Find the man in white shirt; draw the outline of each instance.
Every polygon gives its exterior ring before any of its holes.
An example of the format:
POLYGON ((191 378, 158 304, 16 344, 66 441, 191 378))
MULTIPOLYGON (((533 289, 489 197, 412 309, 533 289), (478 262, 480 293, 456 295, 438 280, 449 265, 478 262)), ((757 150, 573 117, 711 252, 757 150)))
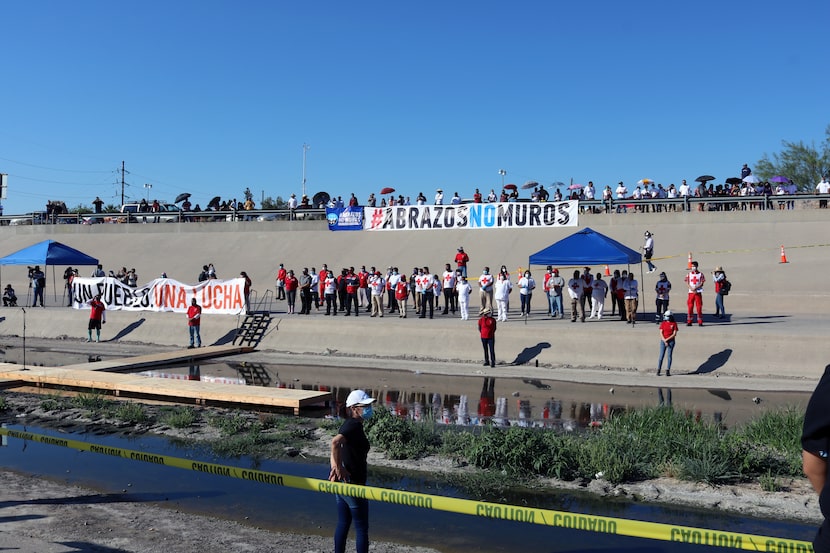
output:
POLYGON ((634 278, 633 271, 628 274, 628 278, 623 282, 624 296, 627 318, 627 324, 632 324, 633 326, 636 322, 636 315, 638 307, 638 283, 634 278))
MULTIPOLYGON (((828 182, 827 178, 823 177, 820 182, 816 186, 816 193, 824 195, 830 193, 830 182, 828 182)), ((827 199, 819 199, 819 208, 827 208, 828 203, 827 199)))
POLYGON ((428 266, 423 268, 422 284, 423 290, 423 296, 419 318, 426 318, 427 306, 429 309, 429 318, 432 319, 434 311, 434 290, 433 286, 434 277, 430 272, 428 266))
POLYGON ((494 277, 490 273, 489 267, 484 267, 482 274, 479 278, 479 283, 480 291, 479 295, 480 299, 480 310, 479 315, 486 313, 492 316, 493 310, 493 299, 494 277))
POLYGON ((438 188, 436 192, 434 201, 434 205, 442 205, 443 203, 443 193, 442 189, 438 188))
POLYGON ((442 275, 442 288, 444 299, 444 308, 442 314, 447 315, 450 310, 454 314, 456 310, 455 292, 456 280, 456 272, 451 269, 451 266, 448 262, 445 266, 445 270, 442 275))
POLYGON ((575 270, 573 274, 573 278, 568 281, 568 292, 571 302, 571 322, 576 322, 578 311, 581 322, 585 323, 585 313, 583 303, 580 301, 584 292, 584 283, 581 277, 579 270, 575 270))
MULTIPOLYGON (((685 200, 690 194, 690 188, 687 183, 685 179, 683 179, 681 184, 678 190, 678 195, 685 200)), ((683 211, 687 211, 687 203, 684 201, 682 209, 683 211)))
POLYGON ((472 292, 472 288, 465 276, 459 274, 456 289, 461 320, 468 320, 469 316, 469 312, 468 308, 469 304, 469 298, 472 292))
MULTIPOLYGON (((619 181, 617 189, 616 187, 615 195, 617 202, 620 202, 627 198, 628 192, 622 181, 619 181)), ((617 213, 623 212, 627 212, 627 206, 618 204, 616 210, 617 213)))

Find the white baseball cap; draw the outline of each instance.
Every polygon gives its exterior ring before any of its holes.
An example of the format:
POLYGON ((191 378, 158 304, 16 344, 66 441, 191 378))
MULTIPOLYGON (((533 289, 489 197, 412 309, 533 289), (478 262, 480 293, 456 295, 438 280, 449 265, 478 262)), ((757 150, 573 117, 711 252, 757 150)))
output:
POLYGON ((365 391, 361 390, 353 390, 348 396, 346 402, 346 407, 352 407, 356 405, 368 405, 376 401, 375 399, 370 397, 365 391))

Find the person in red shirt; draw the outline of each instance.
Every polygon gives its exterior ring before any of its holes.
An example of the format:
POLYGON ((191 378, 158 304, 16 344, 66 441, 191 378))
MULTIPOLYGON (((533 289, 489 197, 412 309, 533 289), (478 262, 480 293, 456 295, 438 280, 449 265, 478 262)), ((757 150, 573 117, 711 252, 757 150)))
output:
POLYGON ((406 318, 406 313, 407 301, 409 293, 409 285, 406 280, 406 276, 402 273, 399 279, 395 286, 394 294, 398 307, 400 318, 406 318))
POLYGON ((295 306, 297 291, 298 286, 299 288, 299 282, 294 274, 293 270, 289 270, 286 276, 284 285, 288 307, 288 314, 295 314, 295 306))
POLYGON ((476 188, 473 197, 473 202, 476 203, 482 203, 482 196, 478 188, 476 188))
POLYGON ((92 329, 96 330, 96 342, 100 342, 101 325, 105 323, 105 306, 101 301, 100 293, 87 303, 90 307, 90 317, 88 327, 88 335, 87 342, 92 342, 92 329))
POLYGON ((202 307, 198 305, 196 298, 192 298, 191 303, 187 311, 189 335, 190 342, 189 343, 188 349, 193 349, 195 340, 195 347, 201 347, 200 327, 202 307))
POLYGON ((661 341, 660 344, 660 350, 658 362, 657 376, 661 375, 663 360, 667 351, 667 365, 666 376, 671 376, 672 356, 675 343, 675 339, 678 332, 678 326, 671 311, 667 310, 659 327, 661 341))
POLYGON ((277 272, 276 278, 276 282, 277 300, 286 300, 285 289, 285 280, 288 272, 284 269, 284 265, 281 263, 277 272))
POLYGON ((494 368, 496 363, 494 347, 495 341, 495 334, 497 326, 496 320, 488 313, 485 312, 478 321, 478 326, 484 351, 484 366, 488 365, 494 368))
POLYGON ((464 251, 464 247, 460 247, 457 249, 457 253, 455 257, 455 261, 457 265, 458 270, 462 270, 461 271, 462 276, 467 277, 467 265, 469 261, 469 257, 464 251))

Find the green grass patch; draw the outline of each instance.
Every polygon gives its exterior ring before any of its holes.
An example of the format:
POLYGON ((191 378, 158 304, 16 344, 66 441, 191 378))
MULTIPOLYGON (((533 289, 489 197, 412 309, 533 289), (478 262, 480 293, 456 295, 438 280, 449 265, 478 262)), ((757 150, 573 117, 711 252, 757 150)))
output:
POLYGON ((172 428, 184 429, 190 427, 199 420, 199 415, 195 408, 182 406, 176 406, 172 407, 166 407, 162 408, 159 418, 160 422, 172 428))

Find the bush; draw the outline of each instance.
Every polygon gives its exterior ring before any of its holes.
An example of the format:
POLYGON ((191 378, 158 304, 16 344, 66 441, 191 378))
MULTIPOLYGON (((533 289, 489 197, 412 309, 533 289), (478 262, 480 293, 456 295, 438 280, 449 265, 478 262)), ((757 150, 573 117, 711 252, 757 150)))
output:
POLYGON ((195 409, 191 407, 176 406, 171 408, 163 408, 160 417, 160 422, 172 428, 177 428, 181 429, 189 427, 195 423, 200 418, 195 409))
POLYGON ((437 451, 441 443, 440 438, 433 424, 427 423, 420 423, 397 417, 386 409, 378 408, 366 424, 366 433, 371 443, 379 448, 391 459, 417 459, 437 451))

